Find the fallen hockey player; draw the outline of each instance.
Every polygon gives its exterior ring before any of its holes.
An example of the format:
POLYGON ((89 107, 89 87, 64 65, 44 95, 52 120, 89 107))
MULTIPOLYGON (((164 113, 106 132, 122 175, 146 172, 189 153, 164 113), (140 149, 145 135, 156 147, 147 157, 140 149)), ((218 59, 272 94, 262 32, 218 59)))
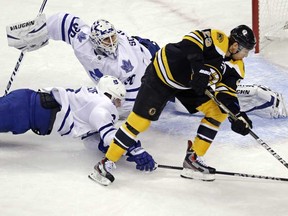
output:
MULTIPOLYGON (((17 89, 0 98, 0 133, 11 132, 15 135, 26 133, 29 129, 38 135, 49 135, 53 130, 63 137, 80 138, 86 146, 97 148, 105 154, 117 130, 114 125, 118 119, 118 113, 117 108, 121 107, 122 101, 126 93, 125 86, 117 78, 107 75, 102 77, 96 87, 82 87, 78 89, 67 89, 60 87, 46 88, 41 91, 36 91, 29 89, 17 89)), ((127 157, 127 161, 136 163, 136 169, 142 170, 146 170, 155 164, 152 156, 141 147, 141 143, 137 140, 131 148, 125 153, 127 157)))

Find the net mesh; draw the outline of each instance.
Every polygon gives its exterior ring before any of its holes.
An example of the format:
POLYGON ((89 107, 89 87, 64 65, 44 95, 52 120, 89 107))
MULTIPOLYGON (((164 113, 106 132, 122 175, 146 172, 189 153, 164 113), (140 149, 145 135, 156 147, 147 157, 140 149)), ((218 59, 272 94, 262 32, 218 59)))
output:
POLYGON ((276 40, 288 39, 288 0, 259 0, 259 34, 260 50, 266 47, 271 41, 276 40))

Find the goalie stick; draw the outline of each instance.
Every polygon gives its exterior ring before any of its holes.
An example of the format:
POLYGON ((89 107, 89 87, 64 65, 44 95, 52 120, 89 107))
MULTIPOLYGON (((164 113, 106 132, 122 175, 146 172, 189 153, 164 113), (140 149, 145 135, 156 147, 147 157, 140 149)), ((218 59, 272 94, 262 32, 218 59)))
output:
MULTIPOLYGON (((288 165, 286 161, 282 158, 267 144, 261 139, 250 129, 249 130, 249 134, 261 145, 272 155, 281 163, 287 168, 288 168, 288 165)), ((212 92, 214 91, 210 88, 209 90, 207 89, 205 90, 205 94, 209 97, 225 112, 234 120, 237 120, 238 118, 222 103, 218 100, 217 99, 212 92)))
MULTIPOLYGON (((7 84, 4 95, 7 95, 8 94, 12 84, 18 71, 19 71, 20 66, 23 60, 24 56, 26 52, 27 51, 21 51, 20 55, 17 61, 13 71, 7 84)), ((46 5, 47 1, 48 0, 43 0, 43 1, 40 8, 37 16, 39 16, 43 11, 46 5)))
MULTIPOLYGON (((270 180, 281 181, 288 181, 288 178, 274 177, 270 176, 258 175, 242 173, 233 172, 219 171, 215 171, 215 174, 222 175, 226 175, 239 177, 250 178, 254 178, 270 180)), ((177 166, 164 165, 158 164, 158 168, 171 169, 179 170, 183 170, 183 167, 177 166)))

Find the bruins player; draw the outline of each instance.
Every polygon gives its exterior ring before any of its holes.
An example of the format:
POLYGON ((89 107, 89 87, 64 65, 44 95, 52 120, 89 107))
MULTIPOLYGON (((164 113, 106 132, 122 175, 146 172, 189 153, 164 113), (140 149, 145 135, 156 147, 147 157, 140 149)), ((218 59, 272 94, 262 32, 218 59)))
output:
MULTIPOLYGON (((182 177, 213 181, 214 177, 215 169, 206 165, 202 159, 215 137, 221 124, 227 117, 215 103, 204 94, 208 85, 215 85, 216 98, 223 103, 238 117, 237 121, 230 120, 232 130, 240 134, 245 135, 249 134, 249 127, 252 128, 252 123, 245 113, 241 112, 236 93, 237 86, 244 77, 245 73, 243 60, 254 47, 256 42, 253 32, 247 25, 241 25, 231 30, 229 38, 221 31, 213 29, 199 30, 188 33, 179 43, 169 43, 157 52, 153 60, 147 68, 138 94, 132 111, 123 125, 118 129, 106 155, 97 165, 96 163, 93 172, 88 176, 99 183, 107 185, 114 181, 114 177, 111 173, 112 169, 127 149, 134 143, 138 134, 146 130, 152 121, 157 121, 168 100, 175 96, 191 114, 197 110, 203 112, 205 116, 202 120, 193 143, 188 139, 188 150, 183 165, 182 177)), ((154 170, 158 165, 148 160, 144 170, 150 171, 154 170)))

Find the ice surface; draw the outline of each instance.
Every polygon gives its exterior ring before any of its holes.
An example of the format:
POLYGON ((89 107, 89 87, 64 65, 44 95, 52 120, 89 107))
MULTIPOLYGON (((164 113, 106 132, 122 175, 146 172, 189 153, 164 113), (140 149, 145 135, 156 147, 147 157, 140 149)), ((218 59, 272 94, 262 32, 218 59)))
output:
MULTIPOLYGON (((154 173, 142 173, 135 170, 133 164, 126 162, 124 158, 118 163, 114 173, 116 181, 108 187, 102 187, 87 178, 95 163, 104 156, 99 152, 87 150, 80 141, 61 137, 56 134, 40 138, 31 132, 21 135, 1 134, 0 143, 0 214, 4 216, 94 216, 98 215, 133 216, 137 215, 142 216, 189 216, 193 215, 210 216, 286 216, 288 211, 287 203, 288 182, 283 182, 222 176, 217 176, 217 180, 213 182, 194 181, 180 178, 178 170, 157 169, 154 173)), ((251 0, 225 0, 140 0, 99 0, 95 1, 87 0, 49 0, 44 11, 47 16, 60 11, 69 12, 77 15, 90 24, 97 19, 102 18, 110 20, 115 26, 131 35, 138 35, 150 38, 162 45, 180 40, 183 35, 194 29, 217 28, 229 33, 230 29, 240 24, 251 25, 251 0)), ((35 52, 26 53, 22 64, 11 89, 28 87, 35 89, 51 86, 76 87, 93 84, 75 57, 71 48, 65 43, 50 41, 50 45, 35 52)), ((275 158, 250 136, 243 137, 232 132, 229 123, 225 122, 211 147, 205 157, 207 163, 222 171, 229 171, 288 178, 288 170, 275 158)), ((149 130, 140 135, 143 145, 154 157, 159 164, 181 166, 185 154, 187 138, 194 138, 201 116, 174 115, 173 107, 169 104, 158 122, 153 123, 149 130)), ((246 60, 246 78, 244 82, 266 85, 275 90, 280 92, 287 98, 288 69, 287 40, 272 44, 262 55, 251 55, 246 60)), ((17 0, 10 1, 0 0, 2 4, 0 22, 1 72, 0 76, 1 80, 0 90, 3 94, 7 83, 19 56, 19 51, 7 46, 5 26, 9 24, 30 19, 36 16, 42 1, 30 0, 23 1, 17 0)), ((287 119, 264 119, 251 115, 254 127, 253 131, 288 162, 288 126, 287 119)))

